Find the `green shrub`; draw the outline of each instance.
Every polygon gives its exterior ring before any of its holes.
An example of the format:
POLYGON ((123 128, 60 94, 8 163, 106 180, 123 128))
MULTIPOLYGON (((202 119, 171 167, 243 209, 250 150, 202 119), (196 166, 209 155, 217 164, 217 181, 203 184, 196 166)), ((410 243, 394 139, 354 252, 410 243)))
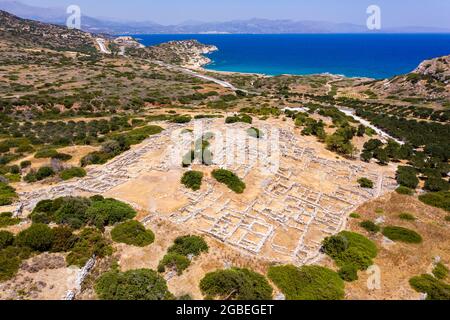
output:
POLYGON ((189 123, 192 119, 192 117, 190 116, 184 116, 178 115, 180 116, 174 116, 170 122, 181 124, 189 123))
POLYGON ((416 189, 419 183, 419 179, 417 177, 417 171, 413 167, 401 166, 399 167, 398 168, 396 178, 398 183, 402 186, 412 189, 416 189))
POLYGON ((136 216, 136 211, 129 205, 123 202, 113 199, 105 199, 101 201, 96 201, 92 202, 91 206, 86 210, 86 216, 90 224, 97 226, 99 228, 109 225, 113 225, 120 222, 127 220, 132 219, 136 216))
POLYGON ((422 242, 422 238, 417 232, 410 230, 406 228, 394 226, 388 226, 383 229, 383 235, 393 241, 398 241, 408 243, 413 243, 417 244, 422 242))
POLYGON ((189 172, 185 172, 181 180, 181 183, 187 187, 195 191, 199 190, 201 187, 203 177, 203 173, 198 171, 187 171, 189 172))
POLYGON ((361 218, 360 214, 356 213, 351 213, 350 216, 352 218, 357 219, 361 218))
POLYGON ((0 231, 0 250, 7 248, 5 247, 11 246, 14 242, 14 236, 11 232, 5 231, 0 231))
POLYGON ((325 238, 322 244, 322 251, 334 259, 337 265, 341 267, 349 265, 353 265, 359 270, 365 270, 374 263, 372 259, 376 257, 378 251, 376 245, 371 241, 362 235, 355 233, 346 231, 342 231, 337 235, 325 238))
POLYGON ((450 300, 450 285, 447 284, 440 280, 439 280, 432 276, 427 274, 422 275, 414 277, 409 280, 411 287, 418 292, 427 294, 427 300, 450 300))
POLYGON ((3 182, 0 182, 0 206, 4 206, 12 204, 18 197, 14 188, 3 182))
POLYGON ((39 159, 46 158, 50 158, 54 157, 59 153, 54 149, 44 149, 37 151, 34 156, 34 158, 39 159))
POLYGON ((40 168, 39 168, 35 175, 38 182, 52 176, 55 174, 54 170, 50 167, 45 166, 40 168))
POLYGON ((440 191, 442 192, 430 193, 429 193, 419 196, 419 200, 428 205, 443 209, 450 212, 450 191, 440 191))
POLYGON ((372 180, 365 178, 359 178, 357 182, 359 183, 360 187, 364 188, 368 188, 372 189, 374 186, 374 184, 372 180))
POLYGON ((70 180, 70 179, 78 177, 79 178, 87 176, 85 175, 87 174, 85 169, 77 167, 71 167, 73 168, 66 169, 61 172, 60 173, 60 178, 64 180, 70 180))
POLYGON ((0 251, 0 282, 2 282, 13 278, 18 271, 23 260, 27 259, 31 254, 31 249, 27 248, 22 248, 10 246, 0 251))
POLYGON ((6 212, 0 214, 0 228, 2 228, 10 226, 19 224, 21 221, 21 219, 19 218, 13 218, 13 217, 12 213, 8 212, 6 212))
POLYGON ((174 298, 168 290, 167 285, 165 280, 153 270, 145 269, 140 269, 138 270, 132 270, 125 272, 112 271, 105 273, 98 278, 95 284, 95 290, 99 298, 103 300, 166 300, 174 298))
POLYGON ((67 252, 71 250, 74 246, 78 238, 76 235, 74 235, 71 228, 65 226, 61 226, 53 229, 53 239, 52 246, 50 251, 53 252, 67 252))
POLYGON ((342 267, 341 267, 338 272, 339 275, 344 281, 351 282, 358 280, 358 270, 356 266, 354 265, 346 265, 342 267))
POLYGON ((147 246, 154 242, 155 237, 154 233, 150 230, 146 230, 144 226, 139 222, 134 220, 130 220, 122 223, 114 227, 111 232, 112 239, 116 242, 123 243, 136 246, 141 247, 147 246))
POLYGON ((189 235, 187 236, 182 236, 175 239, 174 243, 168 250, 169 253, 177 253, 186 256, 190 255, 199 256, 203 252, 207 252, 209 248, 207 244, 203 238, 199 236, 193 236, 189 235))
POLYGON ((27 161, 23 161, 20 163, 20 167, 23 169, 30 167, 32 163, 30 162, 32 161, 25 160, 27 161))
POLYGON ((190 264, 190 261, 186 256, 173 252, 165 255, 158 265, 158 272, 162 273, 166 271, 166 267, 177 272, 178 276, 182 274, 184 270, 188 268, 190 264))
POLYGON ((231 124, 240 122, 250 124, 253 122, 252 118, 248 115, 244 114, 242 115, 238 115, 230 116, 225 119, 225 123, 227 124, 231 124))
POLYGON ((68 154, 60 153, 55 154, 57 155, 52 156, 52 159, 55 159, 63 161, 68 161, 68 160, 72 159, 72 156, 68 154))
POLYGON ((54 238, 53 232, 51 228, 44 224, 33 224, 27 229, 20 232, 17 236, 15 242, 17 246, 24 247, 28 247, 36 251, 44 252, 50 250, 52 246, 54 238))
POLYGON ((31 171, 26 175, 25 174, 24 181, 28 183, 33 183, 37 181, 36 172, 33 170, 31 171))
POLYGON ((92 228, 85 228, 80 234, 76 242, 70 252, 66 258, 67 266, 75 265, 73 266, 83 267, 91 257, 95 254, 97 258, 102 258, 108 256, 112 254, 113 250, 109 242, 104 238, 99 230, 92 228))
POLYGON ((372 233, 376 233, 380 231, 381 228, 373 222, 368 220, 361 222, 359 225, 367 231, 372 233))
POLYGON ((282 292, 288 300, 342 300, 344 297, 344 283, 337 273, 327 268, 316 266, 305 266, 298 268, 292 265, 287 265, 283 266, 278 266, 270 267, 268 273, 269 278, 282 292))
POLYGON ((246 187, 245 183, 237 176, 233 173, 230 171, 222 169, 217 169, 212 172, 212 175, 217 181, 226 185, 233 191, 239 194, 243 193, 246 187))
POLYGON ((271 300, 273 290, 264 276, 247 269, 232 268, 225 270, 220 270, 206 274, 200 282, 200 289, 203 295, 207 298, 211 298, 239 300, 271 300))
POLYGON ((450 183, 440 177, 429 177, 426 181, 424 186, 424 190, 426 190, 432 192, 448 191, 450 188, 450 183))
POLYGON ((450 215, 449 215, 445 217, 444 220, 448 222, 450 222, 450 215))
POLYGON ((435 277, 440 280, 446 279, 449 273, 449 270, 445 265, 440 262, 436 264, 436 265, 432 272, 435 277))
POLYGON ((74 229, 79 229, 84 226, 88 222, 87 215, 87 211, 90 207, 91 201, 88 199, 80 197, 66 197, 60 199, 59 202, 61 203, 59 207, 54 214, 50 219, 58 224, 62 224, 67 225, 74 229))
POLYGON ((400 219, 402 220, 411 221, 415 221, 416 219, 412 214, 406 213, 401 213, 399 216, 400 219))

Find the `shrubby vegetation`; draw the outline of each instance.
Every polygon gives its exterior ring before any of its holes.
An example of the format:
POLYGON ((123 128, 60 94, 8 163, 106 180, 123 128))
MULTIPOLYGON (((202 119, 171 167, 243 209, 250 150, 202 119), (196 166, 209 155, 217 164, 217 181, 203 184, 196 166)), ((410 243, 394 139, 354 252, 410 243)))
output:
POLYGON ((329 269, 318 266, 304 266, 300 268, 290 265, 278 266, 270 267, 268 274, 269 279, 281 290, 288 300, 340 300, 344 298, 344 283, 337 273, 329 269))
POLYGON ((450 285, 428 274, 423 274, 425 275, 418 276, 411 278, 409 282, 412 288, 418 292, 427 294, 427 300, 450 300, 450 285))
POLYGON ((122 272, 115 270, 102 274, 96 281, 95 286, 95 290, 99 298, 103 300, 164 300, 173 299, 173 295, 169 291, 165 280, 153 270, 147 269, 141 269, 137 270, 131 270, 126 272, 122 272))
POLYGON ((399 194, 412 196, 414 194, 414 190, 411 189, 403 186, 401 186, 397 188, 396 191, 399 194))
POLYGON ((14 236, 11 232, 5 231, 1 231, 0 229, 0 250, 2 250, 10 246, 14 243, 14 236))
POLYGON ((158 272, 165 272, 167 268, 172 269, 177 271, 178 275, 181 275, 183 271, 189 267, 192 258, 199 256, 203 252, 208 252, 208 245, 202 237, 189 235, 176 238, 173 245, 169 248, 167 253, 160 262, 158 266, 158 272))
POLYGON ((111 233, 112 239, 116 242, 123 243, 140 247, 147 246, 154 242, 155 237, 154 233, 150 230, 146 230, 144 226, 139 222, 134 220, 130 220, 119 224, 112 229, 111 233))
POLYGON ((10 226, 19 224, 21 221, 21 219, 19 218, 13 218, 13 214, 10 212, 3 212, 5 213, 0 213, 0 228, 2 228, 10 226))
POLYGON ((179 115, 181 116, 176 116, 171 119, 170 121, 174 123, 182 124, 189 123, 192 119, 192 117, 190 116, 185 116, 179 115))
POLYGON ((23 260, 28 259, 31 254, 31 249, 27 248, 23 248, 12 246, 8 246, 0 251, 0 282, 8 280, 15 276, 18 271, 23 260))
POLYGON ((225 123, 228 124, 232 124, 240 122, 250 124, 254 121, 253 120, 249 115, 245 114, 240 114, 242 115, 238 115, 230 116, 225 119, 225 123))
POLYGON ((381 230, 380 226, 379 226, 373 222, 368 220, 361 222, 359 225, 367 231, 371 233, 376 233, 380 231, 381 230))
POLYGON ((412 214, 406 213, 401 213, 399 216, 400 219, 402 220, 411 221, 415 221, 416 219, 412 214))
POLYGON ((79 267, 83 267, 91 257, 95 254, 97 258, 102 258, 108 256, 112 254, 113 250, 108 241, 104 238, 99 230, 92 228, 85 228, 78 236, 77 240, 70 252, 66 258, 67 265, 74 265, 79 267))
POLYGON ((189 172, 185 172, 181 180, 181 183, 187 187, 195 191, 199 190, 201 187, 203 177, 203 173, 198 171, 187 171, 189 172))
POLYGON ((144 140, 150 136, 161 133, 164 130, 158 126, 146 126, 140 128, 134 129, 125 133, 111 135, 107 137, 110 139, 103 143, 101 150, 93 152, 87 155, 81 159, 81 164, 83 167, 88 165, 95 164, 104 164, 109 160, 130 149, 130 146, 141 143, 144 140))
POLYGON ((127 204, 114 199, 105 199, 102 197, 94 197, 90 199, 79 197, 63 197, 52 200, 44 200, 39 202, 33 211, 30 216, 33 222, 38 223, 48 223, 53 222, 64 225, 67 225, 75 229, 79 229, 86 225, 91 225, 100 228, 130 219, 134 218, 136 214, 135 210, 127 204))
POLYGON ((397 175, 396 177, 397 181, 401 186, 406 187, 412 189, 416 189, 419 183, 419 179, 417 177, 417 170, 412 167, 403 166, 399 166, 397 171, 397 175))
POLYGON ((233 191, 237 193, 243 193, 246 187, 245 183, 244 183, 240 178, 230 171, 222 169, 217 169, 212 172, 212 175, 217 181, 226 185, 233 191))
POLYGON ((443 209, 450 212, 450 191, 442 191, 444 192, 429 193, 419 196, 419 200, 428 205, 443 209))
POLYGON ((440 262, 436 264, 436 265, 432 271, 433 275, 438 279, 441 280, 446 279, 449 273, 449 269, 442 263, 440 262))
POLYGON ((92 202, 91 206, 87 209, 85 213, 88 220, 91 224, 101 228, 108 225, 112 225, 129 219, 133 219, 136 215, 136 211, 129 205, 123 202, 113 199, 103 199, 105 200, 93 201, 92 202))
POLYGON ((322 244, 322 251, 334 259, 337 265, 342 268, 352 266, 359 270, 365 270, 374 263, 372 259, 376 257, 378 251, 376 246, 372 241, 361 235, 353 232, 343 231, 337 235, 325 238, 322 244))
POLYGON ((52 246, 54 238, 54 234, 51 228, 44 224, 34 224, 25 230, 20 232, 17 236, 15 240, 15 244, 20 247, 27 247, 35 251, 44 252, 50 250, 52 246))
POLYGON ((372 180, 365 178, 359 178, 361 179, 357 179, 359 180, 357 181, 362 188, 368 188, 372 189, 374 186, 374 184, 372 180))
POLYGON ((190 264, 190 260, 185 256, 174 252, 172 253, 167 253, 159 263, 158 268, 158 272, 162 273, 166 271, 166 268, 176 271, 178 275, 182 274, 184 270, 188 268, 190 264))
POLYGON ((232 300, 271 300, 273 290, 264 276, 247 269, 232 268, 225 270, 220 270, 206 274, 200 282, 200 290, 207 299, 215 299, 213 298, 232 300))
POLYGON ((79 178, 87 176, 85 175, 87 174, 85 169, 77 167, 71 167, 73 168, 66 169, 60 172, 59 174, 61 179, 65 180, 69 180, 73 178, 79 178))
POLYGON ((416 232, 412 230, 410 230, 406 228, 395 226, 388 226, 382 229, 384 230, 382 231, 383 235, 393 241, 398 241, 408 243, 413 243, 417 244, 422 242, 422 237, 416 232))
POLYGON ((0 182, 0 206, 3 206, 12 204, 17 198, 18 197, 14 188, 3 182, 0 182))

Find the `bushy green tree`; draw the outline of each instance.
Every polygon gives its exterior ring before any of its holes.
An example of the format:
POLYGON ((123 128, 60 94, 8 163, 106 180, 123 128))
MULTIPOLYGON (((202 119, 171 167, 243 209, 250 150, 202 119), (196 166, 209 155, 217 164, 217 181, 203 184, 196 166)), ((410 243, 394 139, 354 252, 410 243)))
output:
POLYGON ((105 239, 102 234, 98 229, 90 228, 85 228, 78 236, 78 238, 70 252, 66 258, 67 265, 74 265, 79 267, 83 267, 91 257, 95 254, 97 258, 102 258, 108 256, 112 254, 113 250, 108 240, 105 239))
POLYGON ((450 212, 450 191, 443 191, 439 192, 429 193, 419 196, 419 200, 428 205, 443 209, 450 212))
POLYGON ((94 225, 100 228, 109 225, 113 225, 119 222, 127 220, 132 219, 136 216, 136 211, 129 205, 123 202, 113 199, 105 199, 101 201, 96 201, 92 202, 91 206, 86 210, 86 217, 90 224, 94 225))
POLYGON ((150 245, 154 241, 155 237, 154 233, 150 230, 145 229, 145 227, 139 222, 134 220, 130 220, 119 224, 114 227, 111 232, 112 239, 116 242, 142 247, 150 245))
POLYGON ((385 236, 393 241, 398 241, 408 243, 412 243, 417 244, 422 242, 422 237, 416 232, 412 230, 410 230, 406 228, 395 226, 388 226, 384 228, 382 232, 384 236, 385 236))
POLYGON ((246 187, 245 183, 244 182, 240 180, 240 178, 230 171, 222 169, 217 169, 212 172, 212 175, 217 181, 226 185, 233 191, 237 193, 243 193, 246 187))
POLYGON ((344 297, 344 283, 337 273, 327 268, 319 266, 304 266, 300 268, 290 265, 283 266, 278 266, 270 267, 268 273, 269 279, 281 290, 288 300, 342 300, 344 297))
POLYGON ((187 187, 195 191, 199 190, 201 187, 203 177, 203 173, 198 171, 187 171, 189 172, 185 172, 181 180, 181 183, 187 187))
POLYGON ((105 300, 165 300, 172 299, 173 295, 169 291, 165 280, 153 270, 145 269, 140 269, 138 270, 131 270, 126 272, 112 271, 105 273, 98 278, 95 284, 95 290, 100 299, 105 300))
POLYGON ((1 231, 0 229, 0 250, 4 249, 9 246, 11 246, 14 242, 14 236, 11 232, 5 231, 1 231))
POLYGON ((207 252, 209 248, 205 241, 202 237, 198 236, 186 235, 188 236, 182 236, 175 239, 174 243, 168 250, 169 253, 177 253, 186 256, 190 255, 199 256, 203 252, 207 252))
POLYGON ((51 228, 44 224, 34 224, 28 228, 22 231, 16 236, 15 242, 18 246, 23 247, 28 247, 33 250, 42 252, 50 250, 52 246, 54 238, 54 234, 51 228))
POLYGON ((207 298, 229 299, 236 300, 271 300, 273 290, 267 281, 264 276, 247 269, 232 268, 225 270, 220 270, 206 274, 200 282, 200 289, 207 298))
POLYGON ((166 271, 166 268, 172 269, 176 271, 178 275, 182 274, 184 270, 188 268, 190 264, 190 260, 185 256, 174 252, 170 253, 167 253, 159 263, 158 268, 158 272, 162 273, 166 271))

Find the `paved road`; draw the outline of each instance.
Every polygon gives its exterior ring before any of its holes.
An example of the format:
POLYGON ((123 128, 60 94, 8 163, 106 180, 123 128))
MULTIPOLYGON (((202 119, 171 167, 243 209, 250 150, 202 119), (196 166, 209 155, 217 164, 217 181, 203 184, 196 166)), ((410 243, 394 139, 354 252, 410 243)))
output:
POLYGON ((101 52, 107 54, 111 54, 111 51, 108 49, 107 48, 105 44, 105 40, 101 38, 96 38, 96 41, 99 46, 101 52))

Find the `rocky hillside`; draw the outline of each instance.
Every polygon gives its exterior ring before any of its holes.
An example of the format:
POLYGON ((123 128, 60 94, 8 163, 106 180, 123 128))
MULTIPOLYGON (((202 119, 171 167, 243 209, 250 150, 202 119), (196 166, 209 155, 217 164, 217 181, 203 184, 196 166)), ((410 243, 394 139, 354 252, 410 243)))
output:
POLYGON ((0 39, 25 47, 42 47, 60 51, 62 50, 82 52, 95 52, 96 50, 94 39, 91 34, 74 29, 69 29, 65 27, 43 23, 31 20, 22 19, 4 11, 0 11, 0 39))
POLYGON ((210 45, 205 45, 195 40, 187 40, 185 41, 173 41, 155 46, 147 47, 145 49, 135 50, 128 50, 127 53, 143 58, 162 61, 167 63, 180 65, 186 67, 195 68, 209 63, 211 60, 203 55, 218 50, 217 47, 210 45))
POLYGON ((421 98, 431 100, 450 100, 450 55, 442 57, 424 61, 412 72, 408 74, 381 81, 374 82, 370 89, 380 94, 380 95, 409 97, 416 98, 421 98))

